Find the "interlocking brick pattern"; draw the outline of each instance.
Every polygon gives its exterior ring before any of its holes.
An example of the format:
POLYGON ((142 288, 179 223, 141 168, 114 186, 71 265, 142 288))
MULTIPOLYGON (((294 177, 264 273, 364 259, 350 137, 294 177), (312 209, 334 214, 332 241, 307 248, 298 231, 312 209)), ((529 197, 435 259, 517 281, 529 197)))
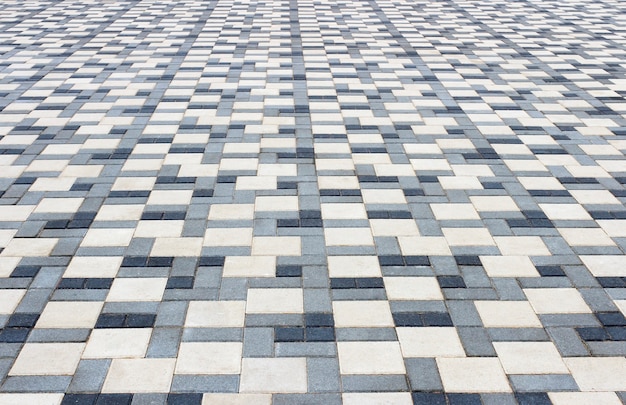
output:
POLYGON ((626 32, 626 3, 618 0, 259 0, 94 0, 30 1, 4 0, 0 10, 0 404, 169 404, 173 405, 242 404, 620 404, 626 400, 626 32))

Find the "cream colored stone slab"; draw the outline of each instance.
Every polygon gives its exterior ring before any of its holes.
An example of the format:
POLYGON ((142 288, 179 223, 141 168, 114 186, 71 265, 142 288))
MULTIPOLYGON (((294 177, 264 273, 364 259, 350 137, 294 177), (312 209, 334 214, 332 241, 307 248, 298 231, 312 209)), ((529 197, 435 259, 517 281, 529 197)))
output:
POLYGON ((247 247, 252 245, 252 228, 210 228, 206 230, 203 246, 245 246, 247 247))
POLYGON ((568 374, 569 372, 558 351, 552 342, 492 342, 504 370, 508 374, 568 374))
POLYGON ((2 393, 0 396, 0 405, 17 405, 21 404, 36 405, 60 405, 63 399, 64 395, 63 393, 2 393))
POLYGON ((402 351, 403 357, 426 357, 430 358, 437 357, 465 357, 465 352, 455 327, 398 327, 396 330, 402 351))
POLYGON ((360 188, 358 178, 355 176, 317 176, 318 184, 320 189, 356 189, 360 188))
MULTIPOLYGON (((234 171, 245 170, 256 171, 258 166, 258 158, 225 158, 220 160, 219 169, 221 171, 234 171)), ((236 153, 241 153, 240 151, 236 153)))
POLYGON ((375 392, 371 393, 343 393, 342 396, 343 405, 412 405, 413 403, 410 393, 406 392, 375 392))
POLYGON ((419 237, 411 236, 407 237, 401 236, 397 238, 401 250, 404 255, 416 255, 439 256, 448 256, 452 254, 445 238, 443 237, 419 237))
POLYGON ((415 220, 411 219, 370 219, 370 226, 374 237, 385 236, 389 237, 406 236, 419 236, 420 234, 415 220))
POLYGON ((136 204, 134 205, 103 205, 98 212, 95 218, 96 221, 134 221, 140 219, 144 209, 144 204, 136 204))
POLYGON ((77 328, 81 328, 92 329, 95 325, 103 306, 103 302, 98 302, 50 301, 45 307, 34 328, 66 328, 70 329, 77 328))
POLYGON ((140 358, 144 356, 147 350, 152 332, 151 328, 121 328, 119 329, 94 329, 91 333, 83 354, 83 358, 100 358, 104 359, 109 358, 140 358))
POLYGON ((613 237, 626 238, 626 220, 621 220, 598 220, 596 221, 602 229, 609 237, 613 237))
POLYGON ((253 237, 252 242, 252 255, 271 256, 300 256, 302 253, 301 238, 298 236, 260 236, 258 237, 253 237))
POLYGON ((272 212, 279 211, 298 211, 299 207, 298 196, 257 196, 255 200, 255 211, 259 212, 266 211, 272 212))
POLYGON ((110 366, 102 388, 102 393, 167 393, 170 389, 176 360, 167 358, 150 358, 148 359, 113 359, 110 366))
POLYGON ((79 363, 85 344, 83 343, 26 343, 21 350, 13 366, 9 372, 9 376, 46 375, 73 375, 79 363))
POLYGON ((480 219, 480 217, 474 208, 472 204, 441 203, 434 203, 429 205, 434 214, 436 219, 441 220, 467 220, 480 219))
POLYGON ((21 289, 2 289, 0 292, 0 314, 4 314, 8 315, 12 314, 24 296, 27 290, 21 289))
POLYGON ((220 327, 226 328, 229 327, 244 327, 246 301, 190 301, 185 322, 185 327, 201 327, 205 328, 220 327))
POLYGON ((354 163, 351 159, 339 159, 341 158, 329 159, 319 158, 315 160, 316 168, 319 171, 323 171, 327 170, 332 171, 339 171, 337 170, 346 171, 354 171, 355 168, 354 163))
POLYGON ((524 290, 525 295, 537 314, 557 314, 580 313, 591 313, 592 311, 586 303, 578 290, 574 288, 533 288, 524 290))
POLYGON ((365 204, 405 204, 407 203, 406 199, 402 190, 398 189, 361 189, 362 197, 365 204))
POLYGON ((211 220, 250 220, 254 219, 254 204, 212 204, 210 208, 208 219, 211 220))
POLYGON ((199 257, 202 250, 203 238, 199 237, 159 237, 155 239, 150 255, 150 256, 163 257, 199 257))
POLYGON ((489 277, 540 277, 540 275, 536 269, 536 268, 528 256, 480 256, 480 259, 486 272, 489 277))
POLYGON ((183 220, 144 220, 138 222, 134 235, 134 237, 151 238, 177 238, 181 236, 183 230, 184 222, 183 220))
POLYGON ((521 176, 517 178, 524 188, 528 190, 564 190, 565 188, 559 180, 554 177, 527 177, 521 176))
POLYGON ((235 190, 277 190, 277 176, 260 176, 238 176, 236 182, 235 190))
POLYGON ((297 164, 274 163, 272 164, 259 164, 258 171, 258 176, 288 176, 293 177, 297 176, 297 164))
POLYGON ((462 393, 470 393, 511 392, 511 388, 498 359, 494 358, 471 358, 437 358, 436 360, 443 385, 445 391, 451 393, 457 392, 462 393))
POLYGON ((569 190, 570 194, 581 204, 607 204, 622 205, 620 201, 608 190, 569 190))
POLYGON ((223 277, 274 277, 276 272, 276 256, 226 256, 223 271, 223 277))
POLYGON ((541 238, 537 236, 503 236, 501 237, 493 237, 499 249, 503 255, 511 256, 515 255, 530 256, 545 256, 552 255, 541 238))
POLYGON ((243 393, 303 393, 307 392, 307 381, 306 358, 244 358, 242 362, 242 368, 239 391, 243 393))
POLYGON ((247 298, 246 313, 273 313, 277 314, 284 313, 303 313, 303 290, 298 288, 259 288, 261 289, 249 288, 247 298))
POLYGON ((495 246, 495 242, 488 230, 483 228, 442 228, 442 231, 449 246, 495 246))
POLYGON ((340 370, 341 374, 404 374, 406 371, 399 343, 397 342, 342 342, 337 342, 337 347, 340 370))
POLYGON ((239 374, 241 370, 242 349, 243 344, 239 342, 182 342, 180 345, 177 358, 175 372, 177 374, 195 374, 193 375, 214 374, 222 375, 227 374, 239 374))
POLYGON ((108 295, 105 301, 112 302, 127 302, 150 301, 160 301, 163 295, 168 278, 117 278, 114 279, 108 295))
POLYGON ((482 190, 483 186, 476 176, 438 176, 439 183, 444 190, 482 190))
POLYGON ((3 257, 48 257, 55 247, 58 241, 56 238, 13 238, 6 246, 0 254, 3 257))
POLYGON ((374 245, 374 240, 370 228, 325 228, 324 233, 327 246, 370 246, 374 245))
POLYGON ((22 221, 26 221, 35 208, 35 205, 0 205, 0 222, 22 221))
POLYGON ((543 327, 529 302, 525 301, 475 301, 475 305, 478 312, 485 327, 506 328, 543 327))
POLYGON ((323 220, 336 219, 367 219, 367 214, 364 205, 360 203, 323 203, 321 206, 321 212, 323 220))
POLYGON ((74 213, 79 209, 83 202, 84 198, 43 198, 37 206, 34 211, 36 213, 74 213))
POLYGON ((581 391, 626 391, 626 385, 626 357, 579 357, 575 358, 564 358, 565 363, 569 369, 573 377, 581 391))
POLYGON ((577 204, 539 204, 540 207, 549 219, 554 220, 592 220, 592 218, 589 214, 581 205, 577 204))
POLYGON ((117 274, 121 265, 123 258, 118 256, 105 256, 101 257, 95 256, 74 256, 64 273, 64 277, 69 278, 114 278, 117 274))
POLYGON ((519 208, 515 202, 511 197, 507 196, 471 196, 470 200, 477 211, 482 212, 515 212, 519 211, 519 208))
POLYGON ((549 392, 548 395, 553 405, 587 405, 591 404, 606 405, 622 405, 622 403, 615 392, 549 392))
POLYGON ((235 393, 229 393, 225 394, 219 393, 204 393, 203 398, 202 405, 272 405, 272 394, 257 394, 235 393))
POLYGON ((394 327, 394 323, 388 301, 335 301, 332 303, 335 326, 339 328, 344 327, 394 327))
POLYGON ((75 177, 53 178, 48 178, 40 177, 33 183, 29 189, 29 191, 69 191, 77 179, 75 177))
POLYGON ((385 289, 389 300, 443 300, 443 296, 436 277, 384 277, 385 289))
POLYGON ((580 258, 584 264, 595 277, 626 277, 626 256, 618 255, 601 255, 593 256, 581 255, 580 258))
POLYGON ((614 300, 615 303, 621 312, 626 316, 626 300, 614 300))
POLYGON ((349 277, 381 277, 381 268, 377 256, 328 256, 328 269, 330 277, 349 277))
MULTIPOLYGON (((19 263, 21 261, 21 257, 0 257, 0 277, 9 277, 15 268, 19 263)), ((1 308, 1 303, 0 306, 1 308)))
POLYGON ((134 233, 134 229, 128 229, 108 228, 110 229, 102 228, 90 228, 87 232, 80 246, 89 247, 106 247, 127 246, 129 245, 134 233))
POLYGON ((112 191, 122 191, 145 190, 152 190, 154 187, 156 181, 156 177, 118 177, 115 181, 112 187, 112 191))
POLYGON ((614 241, 606 234, 604 230, 597 228, 558 228, 559 231, 567 243, 571 246, 615 246, 614 241))
POLYGON ((147 205, 188 205, 191 201, 193 190, 152 190, 149 197, 147 201, 147 205))

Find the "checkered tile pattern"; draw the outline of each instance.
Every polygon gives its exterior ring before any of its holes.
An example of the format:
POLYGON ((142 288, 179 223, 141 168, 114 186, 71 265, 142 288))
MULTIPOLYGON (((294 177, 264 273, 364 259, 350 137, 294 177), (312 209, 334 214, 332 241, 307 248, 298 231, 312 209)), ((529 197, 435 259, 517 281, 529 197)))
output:
POLYGON ((619 0, 259 0, 63 0, 1 1, 0 7, 0 404, 50 405, 87 404, 346 404, 620 404, 626 400, 626 152, 626 3, 619 0))

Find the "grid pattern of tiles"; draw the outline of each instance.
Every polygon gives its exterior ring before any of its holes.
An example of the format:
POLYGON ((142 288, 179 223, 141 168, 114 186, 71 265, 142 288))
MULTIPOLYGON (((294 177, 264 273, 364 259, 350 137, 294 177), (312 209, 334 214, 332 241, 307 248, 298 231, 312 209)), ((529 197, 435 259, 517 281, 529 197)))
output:
POLYGON ((0 404, 348 404, 621 404, 626 398, 626 73, 626 4, 617 0, 340 0, 21 1, 4 0, 0 10, 0 404))

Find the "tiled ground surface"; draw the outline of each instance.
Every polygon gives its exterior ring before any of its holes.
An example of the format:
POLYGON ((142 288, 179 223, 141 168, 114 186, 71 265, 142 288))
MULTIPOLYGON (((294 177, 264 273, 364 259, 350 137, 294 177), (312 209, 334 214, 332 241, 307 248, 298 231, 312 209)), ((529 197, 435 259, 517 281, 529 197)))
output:
POLYGON ((450 1, 405 0, 143 1, 3 1, 0 7, 0 404, 350 404, 621 404, 626 398, 626 101, 626 3, 616 0, 450 1))

